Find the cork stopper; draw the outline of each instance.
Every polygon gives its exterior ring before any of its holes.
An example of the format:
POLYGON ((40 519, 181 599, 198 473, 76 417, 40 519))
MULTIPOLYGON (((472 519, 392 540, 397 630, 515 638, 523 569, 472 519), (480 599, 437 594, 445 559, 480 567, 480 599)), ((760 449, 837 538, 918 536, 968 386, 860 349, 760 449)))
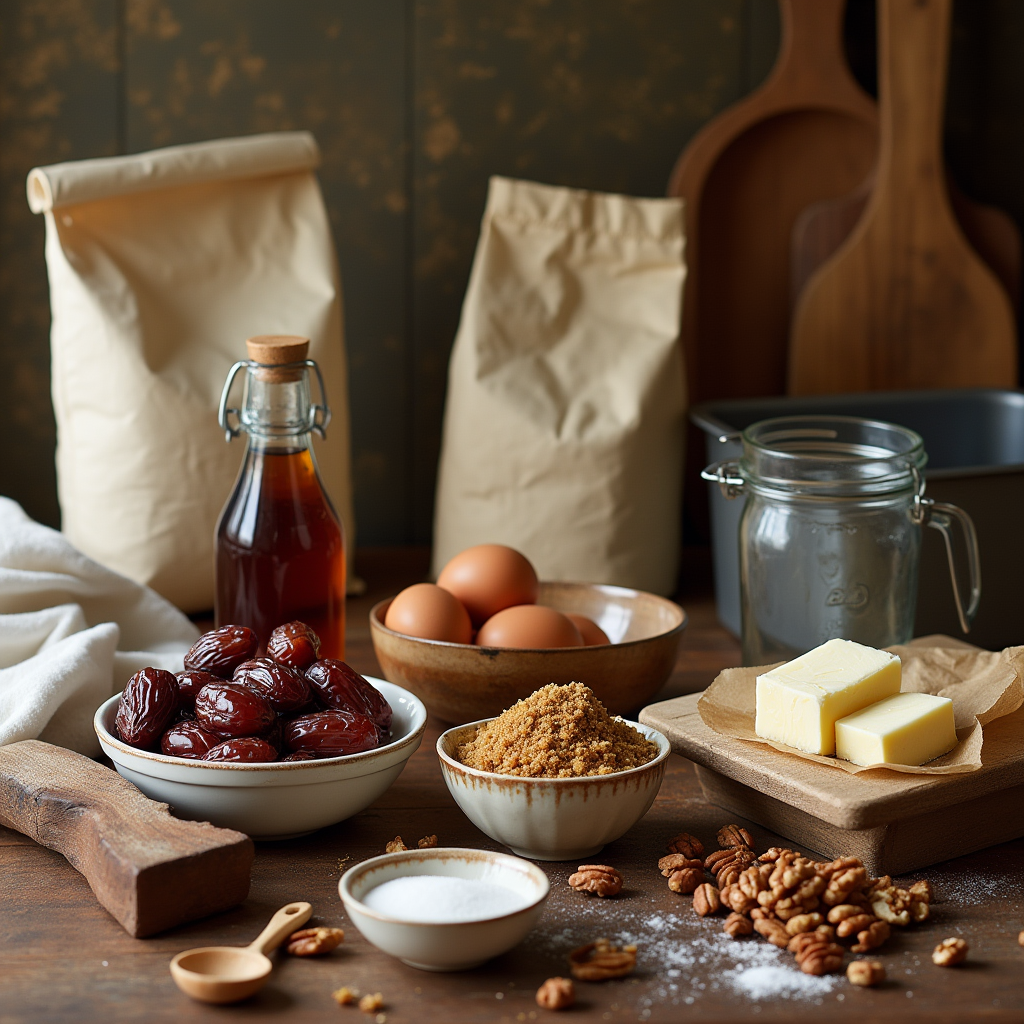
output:
POLYGON ((280 335, 259 335, 247 339, 246 343, 249 359, 261 365, 255 374, 258 379, 275 383, 290 382, 300 380, 304 371, 300 368, 286 370, 272 368, 285 364, 301 362, 308 357, 309 339, 300 336, 280 335))

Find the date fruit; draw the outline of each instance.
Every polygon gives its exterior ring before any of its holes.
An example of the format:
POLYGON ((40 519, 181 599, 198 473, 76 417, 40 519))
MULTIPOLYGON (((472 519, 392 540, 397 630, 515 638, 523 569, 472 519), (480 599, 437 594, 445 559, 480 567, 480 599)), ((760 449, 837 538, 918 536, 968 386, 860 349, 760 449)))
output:
POLYGON ((370 718, 385 735, 389 729, 392 719, 392 709, 382 694, 344 662, 332 659, 325 659, 314 663, 305 673, 316 694, 329 709, 352 711, 370 718))
POLYGON ((377 747, 379 743, 379 732, 374 722, 366 716, 347 710, 332 710, 301 716, 284 724, 285 745, 292 752, 303 751, 311 753, 320 758, 333 757, 363 752, 377 747))
POLYGON ((155 668, 147 667, 134 674, 126 684, 119 703, 115 721, 117 732, 127 744, 142 749, 154 749, 165 730, 174 722, 179 708, 180 698, 177 680, 171 673, 155 668))
POLYGON ((259 643, 257 635, 247 627, 235 625, 227 625, 203 634, 193 645, 184 659, 184 669, 189 670, 200 670, 209 672, 221 678, 230 679, 234 671, 240 664, 256 655, 259 643))
POLYGON ((208 684, 199 691, 195 701, 196 719, 202 727, 226 738, 253 736, 263 733, 274 725, 276 718, 274 710, 264 698, 247 687, 238 683, 222 681, 208 684))
POLYGON ((262 696, 278 713, 285 714, 301 711, 309 705, 311 698, 310 684, 300 672, 286 665, 277 663, 268 658, 259 658, 244 662, 235 669, 233 681, 242 684, 262 696))
POLYGON ((209 672, 198 670, 186 670, 175 675, 180 693, 180 710, 191 714, 194 708, 195 698, 201 688, 212 682, 221 681, 219 677, 209 672))
POLYGON ((281 759, 284 762, 292 762, 316 760, 316 756, 308 751, 300 750, 292 753, 281 759))
POLYGON ((267 647, 267 655, 274 660, 302 672, 318 658, 321 642, 316 633, 306 624, 300 621, 293 621, 277 627, 271 632, 267 647))
POLYGON ((242 737, 229 739, 212 748, 203 759, 207 761, 228 761, 250 763, 262 763, 275 761, 277 757, 277 750, 264 740, 256 737, 242 737))
POLYGON ((196 760, 204 758, 208 751, 222 742, 222 737, 202 727, 194 719, 177 723, 164 733, 160 745, 161 752, 166 755, 196 760))

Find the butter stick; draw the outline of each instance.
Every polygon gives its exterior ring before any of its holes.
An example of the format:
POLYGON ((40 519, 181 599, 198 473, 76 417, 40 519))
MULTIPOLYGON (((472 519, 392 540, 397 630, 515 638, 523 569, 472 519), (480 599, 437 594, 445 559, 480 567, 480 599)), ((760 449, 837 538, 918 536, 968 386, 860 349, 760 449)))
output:
POLYGON ((894 695, 846 717, 836 723, 836 756, 862 766, 885 763, 919 766, 952 749, 957 743, 952 703, 950 699, 923 693, 906 692, 894 695))
POLYGON ((895 655, 842 639, 833 639, 794 660, 757 677, 755 731, 757 735, 811 753, 834 755, 836 751, 835 722, 900 691, 901 663, 895 655))

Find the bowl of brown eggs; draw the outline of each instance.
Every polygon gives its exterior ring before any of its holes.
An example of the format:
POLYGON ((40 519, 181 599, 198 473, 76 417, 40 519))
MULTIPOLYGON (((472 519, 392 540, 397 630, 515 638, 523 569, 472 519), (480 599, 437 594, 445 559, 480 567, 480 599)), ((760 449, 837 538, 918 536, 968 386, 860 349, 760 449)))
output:
POLYGON ((548 683, 581 682, 588 685, 612 714, 626 714, 647 704, 672 674, 688 616, 672 601, 650 593, 617 586, 568 581, 539 581, 531 563, 520 553, 504 545, 485 544, 466 549, 447 564, 435 584, 419 583, 374 606, 370 614, 371 637, 384 678, 415 693, 440 720, 456 724, 495 716, 548 683))

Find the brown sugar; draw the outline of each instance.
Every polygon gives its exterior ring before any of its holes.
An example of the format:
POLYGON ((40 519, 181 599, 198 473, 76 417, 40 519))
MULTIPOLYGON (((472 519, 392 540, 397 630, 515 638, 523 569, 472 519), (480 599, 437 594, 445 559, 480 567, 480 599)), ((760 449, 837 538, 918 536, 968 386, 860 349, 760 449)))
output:
POLYGON ((456 758, 469 767, 497 774, 543 778, 571 778, 614 773, 646 764, 658 755, 658 747, 620 719, 611 717, 589 687, 575 681, 566 685, 550 684, 539 689, 478 729, 473 739, 457 746, 456 758))

